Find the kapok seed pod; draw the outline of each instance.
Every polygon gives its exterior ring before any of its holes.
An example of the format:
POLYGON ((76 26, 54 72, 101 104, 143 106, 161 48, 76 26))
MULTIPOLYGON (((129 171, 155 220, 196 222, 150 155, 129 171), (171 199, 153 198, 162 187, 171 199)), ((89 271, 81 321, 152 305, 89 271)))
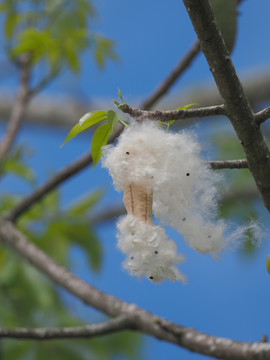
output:
POLYGON ((137 219, 146 223, 153 224, 152 219, 152 212, 153 194, 151 191, 150 193, 146 191, 146 187, 142 184, 138 185, 139 184, 126 184, 124 187, 124 194, 123 201, 128 214, 135 216, 137 219))

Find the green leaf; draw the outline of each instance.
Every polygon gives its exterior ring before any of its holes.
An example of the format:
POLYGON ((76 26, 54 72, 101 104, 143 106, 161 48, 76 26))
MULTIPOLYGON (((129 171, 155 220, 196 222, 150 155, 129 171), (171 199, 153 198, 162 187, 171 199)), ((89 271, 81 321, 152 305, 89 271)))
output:
POLYGON ((76 51, 72 47, 68 47, 65 52, 66 58, 69 65, 69 66, 73 72, 78 73, 80 69, 80 64, 78 55, 76 51))
POLYGON ((181 107, 178 107, 176 110, 176 111, 181 110, 188 109, 192 107, 193 106, 199 105, 196 103, 191 103, 193 104, 188 104, 181 107))
POLYGON ((99 36, 94 36, 93 39, 95 47, 94 50, 94 57, 97 64, 100 68, 103 68, 105 64, 105 59, 109 58, 113 60, 117 60, 117 56, 113 49, 114 45, 114 42, 106 38, 99 36))
POLYGON ((4 264, 5 265, 2 270, 1 268, 0 281, 0 286, 7 285, 8 285, 16 278, 17 272, 18 263, 12 258, 7 258, 4 264))
POLYGON ((63 143, 60 147, 63 147, 63 145, 80 133, 85 130, 99 123, 100 122, 105 120, 107 115, 106 111, 99 111, 95 112, 90 112, 84 115, 79 121, 71 130, 63 143))
POLYGON ((120 104, 118 101, 112 100, 115 104, 118 108, 120 104))
POLYGON ((25 165, 20 162, 16 159, 10 158, 5 161, 4 160, 3 169, 3 173, 11 173, 20 177, 32 183, 34 182, 35 178, 33 171, 25 165))
POLYGON ((4 194, 6 195, 2 195, 0 199, 0 214, 4 213, 9 210, 17 204, 20 199, 21 198, 13 195, 4 194))
POLYGON ((46 244, 47 248, 45 247, 42 248, 45 252, 50 254, 54 251, 54 257, 58 260, 67 265, 68 251, 70 244, 77 244, 83 249, 88 258, 89 263, 94 270, 99 270, 100 268, 102 257, 102 249, 99 240, 95 234, 88 219, 79 216, 77 217, 67 214, 64 218, 52 223, 39 241, 41 243, 45 243, 48 238, 51 242, 50 247, 46 244), (66 244, 63 248, 63 241, 66 244))
POLYGON ((103 191, 99 190, 98 190, 85 197, 83 197, 85 198, 74 205, 70 207, 69 214, 73 216, 80 216, 85 214, 85 213, 91 211, 94 206, 101 198, 103 194, 103 191))
POLYGON ((123 99, 122 94, 119 88, 118 89, 118 94, 121 101, 123 105, 124 103, 123 99))
POLYGON ((33 299, 41 308, 45 309, 50 307, 52 300, 52 291, 50 287, 46 282, 42 281, 41 280, 41 276, 39 272, 35 269, 27 264, 28 265, 25 264, 22 269, 23 270, 23 274, 22 275, 24 279, 25 283, 25 288, 27 291, 27 287, 32 293, 33 299))
POLYGON ((18 24, 19 20, 19 15, 15 13, 9 13, 11 14, 7 15, 5 23, 5 33, 7 38, 10 39, 12 36, 16 26, 18 24))
POLYGON ((270 255, 268 258, 267 255, 265 255, 265 258, 267 271, 270 275, 270 255))
POLYGON ((107 115, 106 111, 102 110, 94 112, 90 112, 84 115, 79 121, 80 127, 84 129, 84 130, 90 127, 95 125, 100 122, 105 120, 107 116, 107 115))
POLYGON ((88 250, 87 253, 92 269, 96 271, 100 270, 101 266, 102 258, 102 249, 99 240, 92 229, 88 223, 88 236, 80 239, 76 238, 79 244, 81 241, 81 245, 88 250))
POLYGON ((95 167, 101 157, 102 153, 102 147, 106 145, 110 134, 112 129, 111 130, 111 125, 108 123, 100 126, 94 133, 91 145, 91 149, 94 167, 95 167))
POLYGON ((218 26, 220 30, 225 42, 228 49, 231 52, 233 48, 236 36, 237 24, 237 0, 209 0, 218 26))
POLYGON ((171 126, 175 121, 176 120, 171 120, 167 122, 164 122, 160 121, 161 126, 165 126, 167 132, 169 132, 169 130, 171 126))
MULTIPOLYGON (((160 124, 165 126, 166 127, 166 131, 168 132, 170 128, 173 124, 176 121, 174 120, 169 120, 171 121, 163 122, 161 120, 160 124)), ((192 106, 199 105, 195 103, 191 103, 193 104, 189 104, 176 108, 176 111, 188 109, 192 107, 192 106)))
POLYGON ((108 122, 111 126, 111 130, 112 132, 114 128, 118 121, 118 119, 117 115, 113 110, 109 110, 107 113, 107 120, 108 122))
POLYGON ((124 127, 128 127, 129 125, 130 124, 122 120, 119 120, 119 124, 120 122, 124 127))
POLYGON ((65 140, 60 147, 63 147, 69 140, 73 138, 77 135, 82 131, 79 125, 79 123, 77 123, 70 131, 67 136, 65 140))

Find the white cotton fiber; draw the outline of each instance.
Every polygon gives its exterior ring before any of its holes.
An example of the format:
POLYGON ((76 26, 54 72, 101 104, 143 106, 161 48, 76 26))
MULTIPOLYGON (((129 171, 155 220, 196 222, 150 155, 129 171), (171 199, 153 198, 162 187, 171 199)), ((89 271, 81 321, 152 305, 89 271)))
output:
MULTIPOLYGON (((210 169, 200 155, 201 150, 196 138, 192 133, 183 131, 175 134, 166 132, 155 123, 148 121, 141 123, 133 122, 121 135, 116 146, 110 146, 105 149, 103 157, 103 166, 107 168, 112 176, 115 187, 119 191, 124 189, 125 184, 142 184, 149 192, 153 192, 153 211, 155 216, 160 219, 162 223, 171 226, 181 233, 188 245, 198 252, 216 254, 226 246, 230 241, 240 237, 246 232, 247 228, 239 228, 229 235, 229 228, 224 220, 217 220, 217 202, 219 198, 219 191, 217 185, 221 178, 218 172, 210 169)), ((121 250, 129 256, 124 265, 133 274, 150 276, 154 273, 157 279, 165 278, 177 280, 181 278, 174 265, 177 263, 176 246, 172 241, 167 240, 162 228, 142 223, 128 217, 121 220, 118 226, 120 232, 118 245, 121 250), (157 262, 156 258, 149 249, 154 246, 155 240, 162 249, 175 249, 171 253, 171 258, 166 262, 157 262), (134 242, 132 233, 136 234, 135 244, 134 242), (142 247, 144 255, 139 256, 142 247), (135 258, 130 262, 130 256, 135 258)))
POLYGON ((183 257, 177 253, 177 247, 174 241, 168 239, 164 230, 164 229, 159 226, 155 226, 139 221, 133 215, 127 215, 118 222, 118 227, 119 231, 118 236, 118 246, 121 251, 127 255, 127 259, 124 261, 123 265, 132 275, 145 276, 153 282, 160 282, 165 278, 172 281, 185 281, 184 277, 179 271, 175 265, 178 263, 183 261, 183 257))

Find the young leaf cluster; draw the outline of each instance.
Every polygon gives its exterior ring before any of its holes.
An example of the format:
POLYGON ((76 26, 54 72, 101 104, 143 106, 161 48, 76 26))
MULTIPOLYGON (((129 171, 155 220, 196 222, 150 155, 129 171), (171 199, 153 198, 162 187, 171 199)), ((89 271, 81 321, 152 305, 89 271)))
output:
POLYGON ((96 125, 99 125, 95 131, 92 138, 91 146, 91 150, 93 161, 93 165, 95 166, 101 158, 102 152, 102 147, 107 145, 108 140, 118 122, 123 123, 117 114, 117 113, 112 110, 107 111, 101 110, 102 111, 90 112, 85 114, 79 121, 71 130, 67 136, 62 146, 68 141, 73 138, 80 133, 96 125))

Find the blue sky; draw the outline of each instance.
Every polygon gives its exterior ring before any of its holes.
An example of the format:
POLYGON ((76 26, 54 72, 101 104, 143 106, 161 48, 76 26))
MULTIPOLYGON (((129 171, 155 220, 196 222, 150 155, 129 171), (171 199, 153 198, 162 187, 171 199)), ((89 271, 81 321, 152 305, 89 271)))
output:
MULTIPOLYGON (((196 38, 182 1, 174 0, 167 2, 154 0, 130 2, 119 0, 112 2, 105 0, 94 1, 100 15, 93 24, 95 31, 111 38, 116 42, 116 49, 120 60, 116 63, 109 62, 105 71, 97 71, 90 54, 85 54, 83 61, 84 76, 76 79, 66 76, 51 89, 66 90, 78 96, 78 92, 86 98, 93 97, 106 97, 110 99, 115 98, 118 86, 127 98, 137 97, 142 98, 151 92, 156 85, 162 80, 185 53, 196 38)), ((256 0, 245 0, 239 8, 237 40, 232 57, 237 70, 242 74, 248 74, 255 69, 269 66, 269 59, 270 51, 267 47, 265 34, 269 34, 270 26, 268 19, 270 3, 266 0, 260 0, 260 7, 256 0)), ((201 55, 174 88, 173 92, 185 91, 186 87, 201 81, 209 82, 213 81, 204 57, 201 55)))
MULTIPOLYGON (((115 246, 115 228, 113 223, 97 228, 104 250, 104 267, 99 275, 92 274, 87 265, 85 257, 78 249, 74 250, 74 264, 76 273, 100 289, 127 301, 133 302, 150 311, 175 322, 213 335, 222 336, 244 341, 259 341, 263 334, 270 334, 269 315, 270 287, 270 278, 265 269, 264 257, 265 253, 270 253, 270 241, 266 242, 259 248, 255 256, 248 258, 237 251, 227 252, 217 261, 206 255, 197 254, 185 245, 178 234, 170 230, 168 234, 175 239, 186 259, 181 268, 188 278, 187 285, 165 282, 160 285, 155 285, 146 280, 137 280, 121 270, 122 255, 115 246)), ((83 71, 79 77, 65 75, 46 90, 49 93, 68 93, 85 100, 99 98, 116 99, 118 86, 128 102, 144 98, 166 75, 195 40, 195 35, 181 1, 138 0, 137 2, 98 0, 95 5, 101 17, 94 23, 95 30, 115 40, 120 59, 118 63, 109 63, 104 72, 97 70, 89 54, 83 56, 83 71)), ((237 39, 233 60, 240 75, 251 74, 260 69, 269 66, 270 50, 266 41, 270 28, 269 18, 270 4, 268 0, 261 0, 259 7, 256 0, 245 0, 241 6, 237 39)), ((43 182, 49 173, 56 171, 81 155, 89 149, 90 140, 85 136, 78 137, 59 151, 59 147, 67 133, 68 129, 41 127, 24 125, 17 143, 28 143, 35 153, 29 161, 37 171, 39 182, 43 182)), ((114 191, 111 180, 105 170, 97 166, 96 170, 87 169, 66 182, 61 188, 63 207, 99 185, 107 190, 106 203, 121 201, 121 195, 114 191)), ((182 358, 186 360, 206 359, 206 357, 190 353, 173 345, 147 338, 145 359, 156 360, 182 358)), ((173 89, 171 93, 176 94, 199 82, 214 83, 202 54, 173 89)), ((29 193, 31 188, 14 178, 10 178, 2 183, 2 190, 15 190, 19 193, 29 193)), ((67 297, 67 302, 80 313, 90 317, 93 313, 72 297, 67 297)), ((267 215, 261 204, 259 204, 262 220, 266 223, 267 215)))

